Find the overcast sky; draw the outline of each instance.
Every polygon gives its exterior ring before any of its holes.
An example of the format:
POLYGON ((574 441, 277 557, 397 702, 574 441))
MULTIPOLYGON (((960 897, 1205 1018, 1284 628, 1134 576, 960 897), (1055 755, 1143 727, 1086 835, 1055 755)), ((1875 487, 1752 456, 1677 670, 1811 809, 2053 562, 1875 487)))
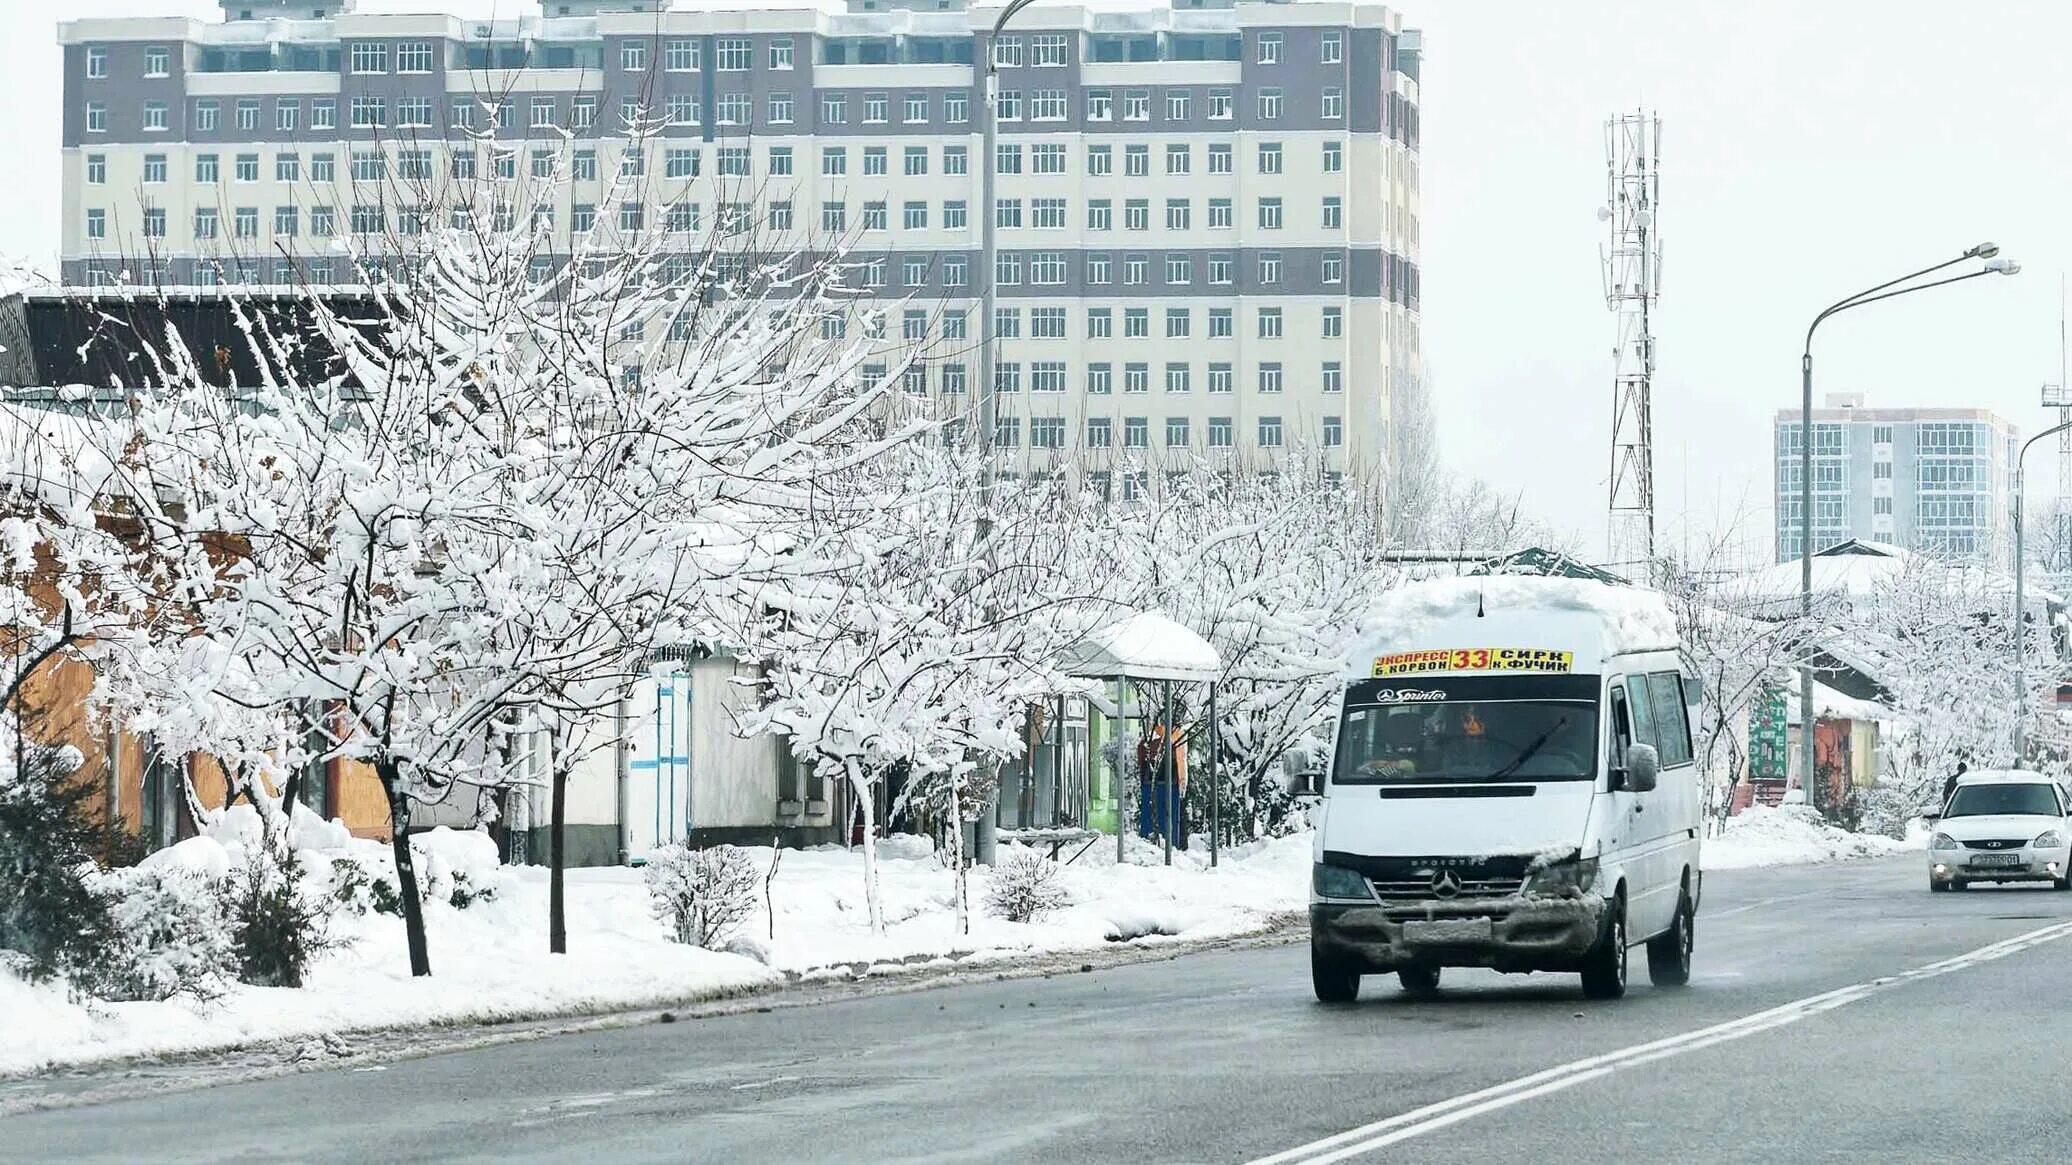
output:
MULTIPOLYGON (((1915 0, 1674 0, 1405 0, 1405 23, 1426 30, 1423 113, 1424 339, 1448 466, 1522 497, 1530 512, 1603 545, 1614 331, 1599 284, 1604 120, 1618 109, 1654 108, 1664 120, 1661 234, 1666 248, 1656 391, 1658 504, 1667 538, 1696 537, 1742 515, 1759 554, 1768 540, 1772 412, 1798 401, 1798 350, 1808 319, 1829 301, 1993 239, 2025 270, 1862 310, 1824 326, 1816 350, 1816 392, 1868 392, 1873 404, 1993 407, 2031 433, 2046 423, 2037 388, 2059 377, 2059 275, 2072 261, 2072 95, 2060 56, 2072 39, 2072 4, 1978 0, 1959 6, 1915 0)), ((58 16, 214 13, 211 0, 0 0, 0 37, 11 67, 0 74, 0 143, 15 163, 0 204, 0 254, 45 259, 54 252, 58 206, 58 16)), ((364 0, 363 11, 525 12, 522 0, 364 0)), ((2039 450, 2031 476, 2049 489, 2055 460, 2039 450)))

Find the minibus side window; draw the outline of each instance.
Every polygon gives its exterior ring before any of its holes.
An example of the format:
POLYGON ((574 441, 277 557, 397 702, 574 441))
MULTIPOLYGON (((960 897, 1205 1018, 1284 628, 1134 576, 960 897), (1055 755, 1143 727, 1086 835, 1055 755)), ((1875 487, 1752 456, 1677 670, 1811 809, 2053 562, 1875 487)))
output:
POLYGON ((1611 721, 1614 740, 1614 748, 1607 767, 1613 769, 1621 768, 1625 763, 1625 757, 1633 739, 1624 687, 1614 685, 1610 692, 1611 721))
POLYGON ((1659 755, 1662 751, 1658 742, 1651 701, 1651 691, 1647 676, 1642 673, 1626 677, 1625 683, 1630 697, 1628 704, 1633 725, 1633 742, 1656 747, 1659 755))

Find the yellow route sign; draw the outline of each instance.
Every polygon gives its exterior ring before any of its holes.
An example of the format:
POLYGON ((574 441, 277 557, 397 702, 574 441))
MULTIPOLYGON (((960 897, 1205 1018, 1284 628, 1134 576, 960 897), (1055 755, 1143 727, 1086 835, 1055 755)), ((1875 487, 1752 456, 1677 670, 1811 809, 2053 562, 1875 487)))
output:
POLYGON ((1372 675, 1378 677, 1437 672, 1482 671, 1509 672, 1566 673, 1573 671, 1573 652, 1542 649, 1508 648, 1476 648, 1472 649, 1440 649, 1399 653, 1376 657, 1372 675))

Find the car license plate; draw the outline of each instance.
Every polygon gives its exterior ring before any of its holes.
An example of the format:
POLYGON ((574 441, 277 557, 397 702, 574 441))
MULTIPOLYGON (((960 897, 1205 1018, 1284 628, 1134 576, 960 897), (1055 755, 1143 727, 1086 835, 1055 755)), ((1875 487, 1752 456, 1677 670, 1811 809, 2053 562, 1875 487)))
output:
POLYGON ((1976 867, 1999 867, 2016 866, 2022 864, 2021 855, 2013 853, 1975 854, 1969 859, 1969 865, 1976 867))
POLYGON ((1408 921, 1404 923, 1404 939, 1406 943, 1426 945, 1454 945, 1489 942, 1493 935, 1493 922, 1489 917, 1475 918, 1408 921))

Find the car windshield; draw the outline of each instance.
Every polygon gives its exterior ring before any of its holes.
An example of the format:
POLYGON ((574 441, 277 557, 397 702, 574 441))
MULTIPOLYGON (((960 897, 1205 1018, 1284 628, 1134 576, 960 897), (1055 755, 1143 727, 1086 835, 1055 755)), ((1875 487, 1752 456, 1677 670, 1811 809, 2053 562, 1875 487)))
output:
POLYGON ((2055 790, 2049 784, 2037 783, 2015 784, 1975 784, 1959 786, 1943 816, 1947 818, 1990 815, 2008 815, 2061 816, 2061 810, 2055 790))
POLYGON ((1438 781, 1587 780, 1595 775, 1597 707, 1595 677, 1455 677, 1402 683, 1379 681, 1356 684, 1347 693, 1333 780, 1341 784, 1399 784, 1438 781))

